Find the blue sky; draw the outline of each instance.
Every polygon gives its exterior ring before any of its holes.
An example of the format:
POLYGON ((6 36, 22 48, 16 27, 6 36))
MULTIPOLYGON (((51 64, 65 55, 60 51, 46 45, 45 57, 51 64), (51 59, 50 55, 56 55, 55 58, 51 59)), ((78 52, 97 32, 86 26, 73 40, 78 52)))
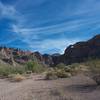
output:
POLYGON ((5 45, 11 47, 21 48, 22 49, 34 51, 38 51, 42 53, 54 53, 58 52, 59 53, 63 53, 64 49, 69 45, 74 43, 78 41, 86 40, 90 38, 95 35, 100 33, 100 0, 0 0, 0 45, 5 45))

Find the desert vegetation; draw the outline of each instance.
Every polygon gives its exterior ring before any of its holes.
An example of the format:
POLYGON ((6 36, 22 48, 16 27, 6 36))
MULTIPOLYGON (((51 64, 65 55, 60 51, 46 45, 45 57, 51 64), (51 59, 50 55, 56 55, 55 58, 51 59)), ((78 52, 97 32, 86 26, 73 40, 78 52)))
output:
POLYGON ((46 67, 42 65, 35 61, 31 61, 27 62, 25 66, 26 66, 26 70, 28 71, 32 71, 34 73, 40 73, 44 71, 45 71, 46 67))
POLYGON ((99 86, 100 84, 100 59, 93 59, 91 60, 90 60, 86 62, 85 63, 86 67, 87 65, 88 72, 89 73, 87 73, 89 77, 91 77, 94 81, 95 79, 95 81, 99 86))
POLYGON ((69 65, 67 65, 67 66, 61 63, 62 64, 59 64, 54 68, 49 69, 46 73, 46 77, 44 78, 48 79, 52 79, 63 78, 68 78, 72 76, 74 76, 78 74, 82 73, 87 76, 91 78, 99 85, 100 85, 100 59, 92 59, 85 62, 81 63, 76 63, 69 65))
POLYGON ((51 79, 64 78, 68 78, 74 75, 79 74, 77 73, 81 70, 80 69, 78 64, 67 65, 67 67, 65 64, 61 63, 59 64, 55 67, 48 70, 47 70, 45 78, 47 79, 51 79))
MULTIPOLYGON (((21 77, 22 74, 22 77, 24 77, 23 75, 27 74, 36 73, 45 73, 45 79, 49 80, 50 79, 64 78, 68 78, 72 76, 76 75, 80 73, 83 73, 91 78, 98 84, 100 84, 100 60, 98 59, 92 59, 85 62, 81 63, 75 63, 70 65, 66 65, 62 63, 59 64, 54 67, 45 67, 37 62, 35 61, 29 61, 27 62, 23 65, 19 65, 15 67, 9 64, 1 64, 0 67, 0 77, 4 78, 13 75, 13 77, 9 77, 14 79, 14 77, 17 81, 18 76, 20 81, 21 77)), ((25 78, 21 78, 23 79, 25 78)))
POLYGON ((33 73, 40 73, 44 72, 44 71, 46 68, 34 61, 30 61, 28 62, 23 65, 21 65, 13 66, 9 64, 3 63, 0 65, 0 78, 8 78, 12 81, 20 82, 21 81, 25 79, 26 79, 26 77, 31 75, 33 73))

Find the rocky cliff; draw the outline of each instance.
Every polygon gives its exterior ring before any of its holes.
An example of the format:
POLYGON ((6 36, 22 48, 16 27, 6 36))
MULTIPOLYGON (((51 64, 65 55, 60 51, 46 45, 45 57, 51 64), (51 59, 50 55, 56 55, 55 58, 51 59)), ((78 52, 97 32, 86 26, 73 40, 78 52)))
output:
POLYGON ((54 63, 52 59, 52 56, 48 54, 45 54, 43 55, 37 51, 38 52, 34 52, 26 51, 22 50, 13 48, 1 47, 0 48, 0 60, 1 60, 12 65, 17 66, 15 65, 16 63, 20 64, 24 64, 28 62, 29 61, 37 61, 38 63, 43 65, 44 66, 50 66, 54 65, 54 63))
POLYGON ((96 36, 89 40, 87 41, 79 42, 75 43, 77 44, 71 45, 68 47, 67 47, 63 56, 63 62, 66 64, 68 64, 77 62, 81 62, 87 60, 89 58, 100 58, 100 35, 96 35, 96 36))
POLYGON ((0 47, 0 60, 2 60, 10 64, 16 65, 16 63, 23 64, 29 61, 35 60, 39 63, 45 66, 54 66, 60 63, 68 64, 80 62, 85 61, 89 58, 100 58, 100 35, 97 35, 91 39, 87 41, 78 42, 72 45, 68 46, 65 50, 64 54, 61 55, 57 53, 52 55, 46 54, 43 55, 38 52, 22 51, 24 50, 16 49, 12 48, 0 47))

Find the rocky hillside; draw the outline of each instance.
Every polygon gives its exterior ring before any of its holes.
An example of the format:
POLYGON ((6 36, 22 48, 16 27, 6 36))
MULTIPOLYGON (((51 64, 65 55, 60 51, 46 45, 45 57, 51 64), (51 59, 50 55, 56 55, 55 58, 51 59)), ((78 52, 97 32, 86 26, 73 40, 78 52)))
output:
POLYGON ((89 58, 100 58, 100 35, 97 35, 91 39, 87 41, 78 42, 72 45, 68 46, 65 50, 64 54, 61 55, 57 53, 57 54, 50 55, 46 54, 43 55, 38 52, 22 51, 24 50, 16 49, 12 48, 0 47, 0 60, 4 61, 5 62, 14 65, 12 66, 16 66, 16 63, 21 64, 23 64, 29 61, 36 60, 36 61, 44 66, 54 66, 60 63, 69 64, 77 62, 81 62, 87 60, 89 58))
POLYGON ((96 35, 96 36, 89 40, 88 41, 78 42, 76 44, 70 45, 70 46, 66 48, 65 52, 61 57, 60 55, 61 59, 60 61, 66 64, 69 64, 77 62, 81 62, 91 58, 100 58, 100 35, 96 35))
POLYGON ((46 66, 45 61, 45 60, 42 55, 38 52, 33 52, 35 53, 28 51, 24 51, 19 49, 9 48, 4 47, 0 47, 0 58, 1 60, 14 66, 16 66, 16 64, 24 64, 29 61, 33 61, 34 60, 43 65, 46 66))

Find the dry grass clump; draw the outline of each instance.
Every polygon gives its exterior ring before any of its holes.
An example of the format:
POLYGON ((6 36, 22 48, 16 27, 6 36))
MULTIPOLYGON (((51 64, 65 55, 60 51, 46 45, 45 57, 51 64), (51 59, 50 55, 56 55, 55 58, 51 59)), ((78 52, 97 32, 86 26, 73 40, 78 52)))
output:
POLYGON ((100 84, 100 60, 98 59, 94 59, 96 60, 91 60, 86 62, 85 65, 89 66, 88 67, 89 72, 88 70, 88 76, 92 78, 99 86, 100 84))
POLYGON ((25 71, 25 66, 17 66, 15 67, 8 64, 9 65, 0 65, 0 74, 1 78, 4 77, 8 77, 10 75, 20 73, 18 74, 22 74, 25 73, 26 69, 25 71))
POLYGON ((69 72, 67 72, 63 69, 58 69, 57 71, 56 69, 56 74, 58 78, 66 78, 71 77, 71 73, 69 72))
POLYGON ((20 82, 26 79, 23 75, 19 74, 11 74, 10 76, 9 74, 9 79, 14 82, 20 82))
POLYGON ((51 79, 64 78, 66 78, 71 77, 71 73, 67 72, 63 69, 60 69, 57 68, 50 70, 45 73, 45 79, 49 79, 47 80, 51 79))
POLYGON ((63 78, 67 78, 73 76, 74 76, 80 73, 84 73, 88 71, 88 69, 86 65, 83 64, 85 63, 76 63, 69 65, 67 65, 67 66, 61 63, 62 64, 59 64, 55 67, 51 69, 50 69, 45 73, 46 79, 50 79, 63 78))
POLYGON ((29 72, 27 71, 34 73, 40 73, 44 72, 46 68, 41 64, 36 61, 30 61, 26 63, 26 71, 29 72))
POLYGON ((45 72, 45 78, 46 80, 50 80, 57 79, 58 78, 54 70, 50 70, 50 71, 45 72))
POLYGON ((65 71, 72 73, 70 74, 73 75, 73 76, 78 74, 78 73, 82 72, 83 68, 82 68, 81 64, 75 63, 71 65, 68 65, 65 69, 65 71))

